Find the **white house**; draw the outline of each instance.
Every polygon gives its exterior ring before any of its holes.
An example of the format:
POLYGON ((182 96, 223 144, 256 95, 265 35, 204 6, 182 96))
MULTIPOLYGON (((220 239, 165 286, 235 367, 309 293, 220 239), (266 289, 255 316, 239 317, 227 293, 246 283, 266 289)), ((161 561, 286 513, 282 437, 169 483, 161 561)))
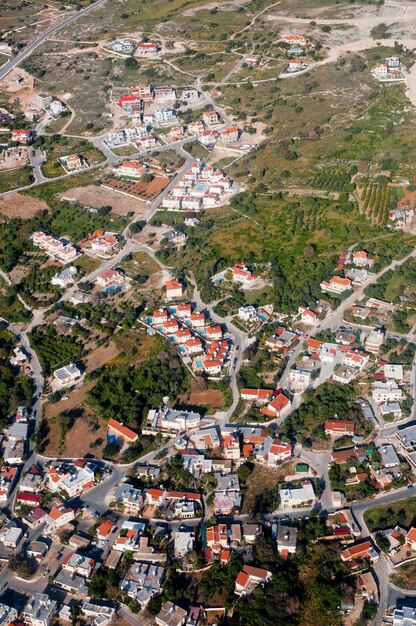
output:
POLYGON ((54 275, 51 280, 51 284, 58 286, 65 289, 68 285, 75 283, 75 277, 77 274, 77 268, 74 266, 70 266, 66 268, 54 275))
POLYGON ((50 599, 48 595, 43 593, 33 593, 22 611, 22 617, 25 623, 29 626, 49 626, 51 624, 57 609, 57 601, 50 599))
POLYGON ((391 379, 386 381, 376 381, 373 385, 372 392, 372 397, 375 402, 379 404, 390 402, 396 402, 402 399, 403 395, 401 388, 397 384, 395 380, 391 379))
POLYGON ((280 491, 280 495, 283 508, 295 508, 303 506, 311 506, 315 504, 316 500, 313 484, 308 480, 303 480, 299 488, 282 488, 280 491))
POLYGON ((73 363, 71 363, 54 371, 54 379, 61 388, 64 388, 76 383, 81 379, 82 375, 81 370, 73 363))

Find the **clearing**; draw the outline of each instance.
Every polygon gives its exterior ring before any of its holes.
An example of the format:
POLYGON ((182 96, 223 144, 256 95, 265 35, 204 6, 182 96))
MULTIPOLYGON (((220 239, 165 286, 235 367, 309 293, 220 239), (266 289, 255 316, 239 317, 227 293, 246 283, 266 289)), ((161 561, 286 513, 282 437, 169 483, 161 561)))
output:
POLYGON ((131 212, 134 212, 136 217, 140 218, 145 216, 148 209, 147 205, 136 199, 114 191, 93 185, 88 185, 85 187, 78 187, 69 189, 66 191, 57 195, 61 198, 78 200, 82 204, 96 208, 111 205, 113 213, 120 215, 126 215, 131 212))
POLYGON ((213 390, 199 391, 195 391, 190 394, 189 401, 189 405, 205 406, 209 406, 214 409, 218 409, 223 408, 224 404, 224 399, 222 394, 220 390, 213 390))
POLYGON ((277 468, 270 468, 259 465, 255 465, 254 469, 247 481, 247 491, 243 500, 243 513, 249 513, 255 509, 255 503, 258 496, 274 488, 279 482, 283 482, 286 476, 289 476, 295 474, 295 464, 291 462, 283 465, 277 468))
POLYGON ((48 210, 48 206, 44 201, 17 193, 8 196, 0 198, 0 214, 12 218, 28 219, 34 217, 38 211, 48 210))
POLYGON ((156 197, 167 186, 171 179, 164 177, 155 177, 148 183, 138 181, 122 180, 113 178, 105 180, 103 183, 103 187, 110 188, 125 194, 129 194, 143 200, 148 201, 156 197))
POLYGON ((73 390, 67 393, 68 400, 62 400, 62 399, 55 403, 47 403, 44 407, 44 415, 47 420, 49 420, 64 412, 67 412, 79 406, 85 399, 88 393, 95 385, 97 381, 88 381, 73 390))
POLYGON ((66 458, 74 458, 78 457, 82 458, 87 454, 93 455, 97 458, 102 458, 102 451, 106 444, 106 437, 107 427, 106 422, 88 407, 84 407, 74 418, 73 424, 67 432, 62 446, 60 446, 60 433, 58 425, 53 422, 49 422, 48 427, 48 432, 46 436, 46 446, 44 452, 45 455, 55 458, 62 455, 66 458))
POLYGON ((390 579, 393 584, 402 589, 411 590, 415 590, 416 580, 416 561, 413 560, 400 566, 390 575, 390 579))
POLYGON ((88 373, 97 369, 101 367, 107 363, 112 360, 117 356, 119 352, 114 342, 110 341, 108 345, 102 346, 94 350, 87 356, 86 361, 86 370, 88 373))

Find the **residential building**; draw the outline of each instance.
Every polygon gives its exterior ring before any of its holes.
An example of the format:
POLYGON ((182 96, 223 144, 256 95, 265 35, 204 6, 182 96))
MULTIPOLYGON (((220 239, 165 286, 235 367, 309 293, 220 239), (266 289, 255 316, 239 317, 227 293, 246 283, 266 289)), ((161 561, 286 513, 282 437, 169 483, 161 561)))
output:
POLYGON ((243 538, 245 543, 250 544, 254 543, 257 537, 261 535, 261 528, 262 527, 257 524, 250 524, 246 523, 243 527, 243 538))
POLYGON ((162 583, 165 573, 164 567, 140 561, 136 561, 132 563, 120 585, 122 591, 126 593, 130 597, 135 599, 141 607, 145 606, 152 596, 158 593, 162 590, 162 583))
POLYGON ((231 434, 223 436, 223 457, 230 460, 237 461, 240 459, 240 443, 239 438, 231 434))
POLYGON ((22 617, 25 623, 29 626, 50 626, 51 624, 57 609, 57 603, 55 600, 51 600, 48 595, 41 593, 33 593, 22 611, 22 617))
POLYGON ((384 419, 388 416, 392 416, 395 419, 400 419, 403 415, 401 407, 398 402, 387 402, 380 405, 379 409, 381 414, 384 419))
POLYGON ((136 551, 141 535, 145 532, 146 526, 144 522, 127 520, 123 522, 122 526, 114 544, 113 549, 121 552, 132 551, 136 551))
POLYGON ((259 65, 260 60, 259 56, 255 55, 249 55, 244 58, 244 63, 249 64, 247 65, 255 66, 259 65))
POLYGON ((270 571, 260 568, 245 565, 242 570, 238 575, 235 582, 235 595, 241 596, 250 594, 257 586, 266 584, 271 579, 272 575, 270 571))
POLYGON ((92 626, 107 626, 112 619, 115 613, 115 607, 105 605, 101 603, 97 604, 90 600, 91 601, 84 601, 82 605, 82 613, 84 617, 89 618, 90 622, 92 626))
MULTIPOLYGON (((138 515, 143 507, 144 503, 144 498, 141 490, 135 488, 128 484, 124 484, 119 486, 114 495, 114 500, 123 507, 124 512, 133 515, 138 515)), ((100 526, 102 526, 107 522, 105 522, 100 526)), ((97 537, 98 535, 98 528, 97 530, 97 537)))
POLYGON ((7 626, 17 620, 18 614, 15 608, 14 608, 0 602, 0 626, 7 626))
POLYGON ((342 436, 354 436, 354 422, 342 420, 327 420, 325 423, 325 434, 329 436, 335 436, 333 437, 342 436))
POLYGON ((247 306, 240 307, 238 311, 238 317, 244 321, 257 321, 258 317, 257 312, 257 308, 251 305, 245 305, 247 306))
POLYGON ((365 347, 367 351, 373 354, 377 354, 378 353, 383 342, 385 334, 382 330, 372 330, 368 336, 365 341, 365 347))
POLYGON ((393 618, 392 626, 416 626, 416 610, 414 607, 406 606, 402 606, 402 608, 395 608, 393 613, 392 620, 393 618))
POLYGON ((62 569, 69 572, 79 575, 87 579, 90 578, 95 568, 96 562, 92 559, 86 556, 76 552, 72 552, 66 557, 62 563, 62 569))
POLYGON ((175 279, 176 280, 170 280, 166 282, 166 299, 169 300, 180 298, 184 295, 184 288, 180 281, 175 279))
POLYGON ((261 410, 263 414, 271 418, 282 418, 289 414, 291 407, 291 403, 289 399, 280 392, 267 406, 262 408, 261 410))
POLYGON ((85 164, 85 160, 81 155, 77 154, 72 154, 62 159, 64 166, 66 170, 71 172, 79 170, 84 168, 85 164))
POLYGON ((54 371, 53 375, 54 379, 59 386, 59 387, 64 388, 76 383, 80 381, 82 374, 81 370, 73 363, 71 363, 54 371))
POLYGON ((125 176, 133 178, 141 178, 146 172, 146 167, 140 162, 136 160, 132 160, 130 161, 124 161, 119 168, 115 170, 115 173, 121 176, 125 176))
POLYGON ((159 45, 155 43, 151 42, 142 42, 138 44, 137 48, 137 52, 141 55, 148 56, 150 56, 161 53, 161 49, 159 45))
POLYGON ((280 495, 283 508, 294 508, 304 506, 310 506, 316 503, 316 498, 312 482, 308 480, 304 480, 298 488, 282 488, 280 491, 280 495))
POLYGON ((169 431, 181 431, 188 430, 199 427, 201 416, 199 413, 171 409, 165 405, 161 410, 150 410, 148 414, 147 423, 153 428, 169 431))
POLYGON ((357 267, 366 268, 371 268, 374 264, 374 260, 369 258, 367 252, 363 251, 364 250, 360 250, 358 251, 354 251, 353 254, 352 260, 353 264, 357 266, 357 267))
POLYGON ((384 375, 386 379, 394 379, 400 382, 403 382, 404 373, 403 372, 403 366, 399 364, 385 364, 383 367, 384 375))
POLYGON ((43 232, 35 232, 31 237, 33 244, 45 251, 47 255, 58 260, 65 264, 74 260, 78 255, 77 249, 74 246, 62 239, 57 239, 52 236, 47 235, 43 232))
POLYGON ((51 530, 53 532, 75 519, 75 511, 71 507, 67 507, 64 505, 59 506, 55 506, 47 515, 45 520, 47 525, 51 530))
POLYGON ((220 131, 220 134, 221 140, 226 144, 238 142, 240 130, 236 127, 230 127, 220 131))
POLYGON ((265 403, 270 402, 273 392, 272 390, 264 389, 255 389, 243 388, 240 395, 243 400, 256 402, 259 403, 265 403))
POLYGON ((86 583, 86 579, 78 574, 70 573, 63 569, 55 576, 54 585, 72 594, 86 594, 88 590, 88 586, 86 583))
POLYGON ((191 532, 177 530, 175 535, 174 544, 174 549, 175 557, 180 558, 180 559, 190 552, 194 551, 195 537, 195 533, 191 532))
POLYGON ((334 276, 328 281, 322 281, 320 285, 322 291, 337 294, 343 293, 351 288, 351 282, 349 279, 336 276, 334 276))
POLYGON ((137 97, 142 100, 147 101, 153 100, 153 89, 151 85, 139 84, 138 86, 132 89, 132 95, 137 97))
POLYGON ((344 360, 344 364, 348 367, 356 368, 362 370, 368 364, 370 356, 364 352, 354 351, 350 351, 345 354, 344 360))
POLYGON ((155 622, 157 626, 183 626, 186 621, 187 613, 185 610, 169 601, 167 601, 162 606, 161 610, 155 618, 155 622))
POLYGON ((315 312, 304 306, 300 306, 298 309, 298 313, 301 317, 301 322, 308 325, 315 325, 319 322, 319 318, 317 314, 315 312))
POLYGON ((4 527, 1 531, 0 540, 6 548, 16 549, 20 541, 23 534, 23 530, 19 527, 13 525, 8 527, 8 526, 4 527))
POLYGON ((112 269, 108 269, 103 272, 96 277, 96 281, 97 285, 104 288, 115 287, 119 287, 124 285, 126 281, 124 275, 120 271, 112 269))
POLYGON ((386 381, 376 381, 373 385, 371 393, 374 401, 378 404, 389 402, 394 402, 398 401, 402 399, 403 395, 402 389, 398 386, 395 380, 391 379, 386 381))
POLYGON ((287 388, 291 390, 294 393, 300 393, 307 389, 312 383, 312 372, 308 370, 300 369, 291 369, 287 381, 287 388))
POLYGON ((212 110, 213 111, 205 111, 202 116, 203 120, 204 123, 208 126, 212 126, 217 124, 220 122, 220 118, 218 113, 216 111, 212 110))
POLYGON ((366 540, 354 545, 349 546, 342 551, 340 556, 343 561, 348 562, 359 559, 368 559, 373 563, 378 560, 379 556, 375 549, 370 541, 366 540))
POLYGON ((138 434, 126 426, 122 423, 112 418, 108 422, 108 439, 115 442, 119 441, 123 444, 128 444, 136 442, 138 438, 138 434))
POLYGON ((277 530, 277 534, 276 538, 277 544, 277 550, 280 556, 283 556, 296 553, 297 537, 297 529, 294 527, 286 526, 278 523, 277 530))
POLYGON ((267 464, 269 466, 276 466, 290 460, 292 456, 292 446, 288 443, 283 442, 281 439, 267 436, 260 444, 254 453, 256 461, 267 464))
POLYGON ((77 274, 77 268, 73 266, 70 266, 66 268, 54 275, 51 280, 51 284, 58 286, 65 289, 68 285, 75 283, 75 278, 77 274))
POLYGON ((383 466, 388 469, 393 467, 397 467, 400 463, 400 460, 393 445, 389 444, 381 445, 378 450, 381 456, 381 462, 383 466))
POLYGON ((21 129, 11 130, 11 136, 10 138, 12 142, 25 143, 25 144, 29 143, 32 139, 34 135, 34 131, 30 130, 21 129))
POLYGON ((238 282, 244 284, 254 281, 257 276, 249 270, 247 266, 243 263, 237 264, 231 268, 232 277, 233 281, 238 282))
POLYGON ((221 443, 220 435, 216 427, 211 427, 198 430, 197 433, 193 434, 191 438, 197 450, 202 450, 213 449, 219 447, 221 443))

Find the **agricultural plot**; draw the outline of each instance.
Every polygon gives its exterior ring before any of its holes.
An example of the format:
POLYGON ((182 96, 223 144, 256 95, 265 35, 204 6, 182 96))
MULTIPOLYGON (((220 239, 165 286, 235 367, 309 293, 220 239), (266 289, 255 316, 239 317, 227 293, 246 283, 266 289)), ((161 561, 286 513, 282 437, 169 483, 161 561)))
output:
POLYGON ((372 182, 364 181, 363 186, 360 190, 359 194, 362 213, 374 224, 388 224, 389 205, 392 194, 392 188, 387 186, 372 182))

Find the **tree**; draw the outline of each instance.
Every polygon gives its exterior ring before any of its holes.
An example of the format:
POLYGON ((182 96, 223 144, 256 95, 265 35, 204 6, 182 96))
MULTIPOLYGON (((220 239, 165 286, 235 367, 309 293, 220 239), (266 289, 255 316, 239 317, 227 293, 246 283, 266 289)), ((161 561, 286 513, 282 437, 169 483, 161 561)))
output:
POLYGON ((9 558, 8 564, 10 569, 18 576, 22 578, 30 578, 35 573, 36 569, 36 565, 32 562, 27 559, 22 553, 20 553, 9 558))

